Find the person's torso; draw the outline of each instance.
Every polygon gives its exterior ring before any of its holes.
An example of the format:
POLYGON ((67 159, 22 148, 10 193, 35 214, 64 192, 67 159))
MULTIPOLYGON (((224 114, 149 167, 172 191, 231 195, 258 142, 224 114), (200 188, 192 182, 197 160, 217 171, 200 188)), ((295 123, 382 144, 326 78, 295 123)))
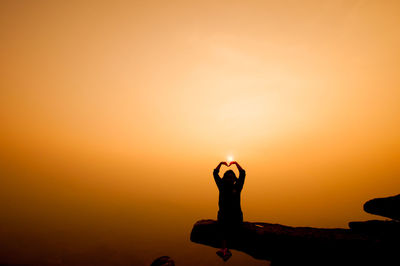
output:
POLYGON ((235 185, 231 187, 224 187, 222 186, 219 191, 219 207, 220 211, 225 212, 234 212, 241 211, 240 200, 240 198, 241 190, 235 185))

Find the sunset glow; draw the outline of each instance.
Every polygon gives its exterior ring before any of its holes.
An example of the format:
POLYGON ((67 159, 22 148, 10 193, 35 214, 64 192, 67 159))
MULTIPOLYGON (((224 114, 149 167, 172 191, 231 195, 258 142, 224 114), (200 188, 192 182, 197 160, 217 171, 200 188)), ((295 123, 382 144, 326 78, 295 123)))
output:
POLYGON ((29 258, 47 258, 44 262, 38 259, 36 265, 57 264, 60 260, 57 254, 89 254, 93 250, 116 250, 125 254, 139 254, 132 265, 151 265, 141 254, 180 254, 194 221, 201 219, 217 219, 218 193, 212 173, 214 168, 226 158, 228 163, 235 159, 246 171, 246 179, 241 198, 244 220, 277 223, 299 226, 346 227, 350 220, 373 219, 361 209, 364 201, 376 196, 388 196, 400 193, 400 1, 204 1, 4 1, 0 10, 0 117, 1 201, 0 238, 11 245, 1 249, 11 257, 22 252, 15 247, 26 247, 23 237, 42 241, 16 262, 29 265, 29 258), (49 240, 61 239, 56 245, 49 240))

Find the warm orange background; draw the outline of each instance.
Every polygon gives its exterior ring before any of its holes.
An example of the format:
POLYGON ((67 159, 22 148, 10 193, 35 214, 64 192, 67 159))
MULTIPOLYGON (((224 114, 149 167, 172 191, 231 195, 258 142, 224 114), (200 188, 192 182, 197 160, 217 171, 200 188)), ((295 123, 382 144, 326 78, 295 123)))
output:
POLYGON ((0 11, 0 145, 0 185, 1 233, 9 235, 30 232, 103 232, 106 239, 134 233, 136 238, 151 239, 163 234, 173 237, 190 232, 191 225, 199 218, 216 218, 217 190, 212 178, 212 169, 230 154, 247 170, 247 177, 242 197, 244 220, 324 227, 346 227, 349 220, 376 218, 363 212, 361 204, 370 198, 400 194, 400 18, 399 1, 238 1, 48 1, 2 1, 0 11))

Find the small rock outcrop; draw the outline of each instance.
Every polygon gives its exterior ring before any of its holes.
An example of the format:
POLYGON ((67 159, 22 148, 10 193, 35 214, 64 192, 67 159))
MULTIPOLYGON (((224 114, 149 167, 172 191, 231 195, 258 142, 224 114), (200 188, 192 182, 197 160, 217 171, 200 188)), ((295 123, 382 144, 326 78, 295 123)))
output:
POLYGON ((175 264, 173 260, 168 256, 162 256, 156 259, 152 262, 151 266, 175 266, 175 264))
POLYGON ((400 193, 399 195, 388 197, 381 198, 377 198, 367 201, 364 205, 364 210, 368 213, 381 216, 390 218, 396 220, 400 220, 400 193))
POLYGON ((359 221, 355 221, 349 222, 349 227, 355 232, 362 233, 383 239, 390 240, 395 237, 400 240, 400 195, 388 197, 382 198, 377 198, 370 200, 365 203, 363 207, 365 211, 371 214, 378 215, 389 218, 394 220, 379 220, 359 221))

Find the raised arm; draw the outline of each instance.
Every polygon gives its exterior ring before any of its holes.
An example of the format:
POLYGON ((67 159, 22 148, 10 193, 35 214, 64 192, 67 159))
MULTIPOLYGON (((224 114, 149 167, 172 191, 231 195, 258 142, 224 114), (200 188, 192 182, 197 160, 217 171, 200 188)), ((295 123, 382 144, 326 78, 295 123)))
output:
POLYGON ((235 161, 231 161, 233 162, 230 162, 229 166, 233 164, 235 164, 238 169, 239 173, 239 177, 237 183, 239 185, 240 189, 243 187, 244 182, 246 173, 244 169, 235 161))
POLYGON ((224 165, 228 166, 226 162, 220 162, 216 168, 214 169, 213 173, 214 179, 218 187, 219 187, 220 183, 221 183, 221 179, 219 175, 220 168, 223 164, 224 165))

